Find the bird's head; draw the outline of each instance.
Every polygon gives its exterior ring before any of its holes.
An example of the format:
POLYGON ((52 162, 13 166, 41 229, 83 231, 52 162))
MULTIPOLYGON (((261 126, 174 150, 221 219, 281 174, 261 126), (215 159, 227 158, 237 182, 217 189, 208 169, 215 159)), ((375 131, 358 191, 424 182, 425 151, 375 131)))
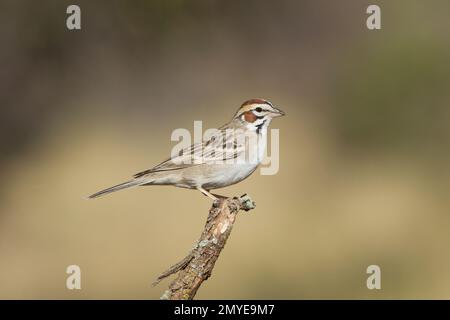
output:
POLYGON ((284 116, 285 114, 283 111, 273 106, 271 102, 263 99, 252 99, 244 102, 236 113, 234 119, 240 121, 249 128, 260 129, 269 125, 272 119, 280 116, 284 116))

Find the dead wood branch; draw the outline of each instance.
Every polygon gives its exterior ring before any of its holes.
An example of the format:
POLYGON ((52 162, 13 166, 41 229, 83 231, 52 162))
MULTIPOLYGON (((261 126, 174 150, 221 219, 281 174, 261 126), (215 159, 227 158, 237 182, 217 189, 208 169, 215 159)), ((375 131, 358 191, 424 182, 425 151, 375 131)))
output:
POLYGON ((177 300, 186 300, 193 299, 197 291, 203 282, 209 278, 216 262, 231 232, 237 213, 241 210, 247 211, 254 208, 255 204, 246 194, 238 198, 221 198, 213 203, 211 208, 203 231, 200 238, 195 246, 185 258, 161 274, 154 283, 154 285, 163 279, 178 272, 177 278, 170 283, 168 290, 162 295, 161 299, 177 300))

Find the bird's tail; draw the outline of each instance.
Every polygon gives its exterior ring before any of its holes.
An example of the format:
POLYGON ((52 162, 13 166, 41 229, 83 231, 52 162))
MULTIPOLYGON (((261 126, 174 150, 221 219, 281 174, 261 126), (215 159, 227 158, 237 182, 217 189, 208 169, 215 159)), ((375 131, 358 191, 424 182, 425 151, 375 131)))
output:
POLYGON ((106 189, 100 191, 89 196, 88 198, 96 198, 104 195, 110 193, 121 190, 123 189, 141 185, 142 184, 142 180, 132 180, 125 182, 106 189))

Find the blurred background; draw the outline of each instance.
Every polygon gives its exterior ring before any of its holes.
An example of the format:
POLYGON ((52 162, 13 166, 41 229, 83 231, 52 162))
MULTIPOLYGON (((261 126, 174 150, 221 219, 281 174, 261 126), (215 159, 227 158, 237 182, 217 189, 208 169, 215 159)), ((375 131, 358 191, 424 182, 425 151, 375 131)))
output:
POLYGON ((450 82, 449 1, 434 0, 362 1, 358 0, 226 1, 198 0, 76 1, 82 12, 80 32, 66 29, 66 7, 74 1, 0 1, 0 178, 0 298, 50 299, 158 299, 169 283, 169 279, 152 288, 152 281, 162 271, 185 256, 199 238, 211 203, 198 192, 170 187, 147 187, 124 191, 97 200, 85 200, 89 194, 128 179, 133 174, 165 160, 174 144, 169 137, 174 128, 193 129, 193 120, 204 120, 204 128, 218 127, 229 120, 243 101, 255 97, 268 99, 288 114, 272 123, 272 128, 280 128, 280 169, 278 175, 266 176, 256 173, 242 183, 217 192, 231 196, 249 193, 257 204, 256 210, 240 214, 231 236, 209 280, 200 289, 196 298, 209 299, 450 298, 450 169, 450 82), (372 32, 366 28, 366 9, 369 4, 380 5, 382 30, 372 32), (66 290, 66 267, 72 264, 81 266, 82 290, 66 290), (381 290, 366 289, 366 268, 373 264, 381 266, 381 290))

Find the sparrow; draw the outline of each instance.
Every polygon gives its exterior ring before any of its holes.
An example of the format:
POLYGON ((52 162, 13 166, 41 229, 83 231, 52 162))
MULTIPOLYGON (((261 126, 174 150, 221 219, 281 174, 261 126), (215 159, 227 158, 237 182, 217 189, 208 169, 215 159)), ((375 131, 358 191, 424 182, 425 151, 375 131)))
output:
POLYGON ((221 127, 208 137, 204 137, 202 141, 191 145, 152 168, 135 174, 131 180, 100 191, 88 197, 95 198, 130 187, 156 185, 172 185, 178 187, 198 190, 213 200, 217 200, 220 196, 212 194, 210 190, 221 188, 237 183, 245 179, 253 173, 262 161, 264 156, 267 142, 267 132, 272 119, 286 115, 283 111, 273 106, 272 102, 262 99, 250 99, 242 104, 230 122, 221 127))

